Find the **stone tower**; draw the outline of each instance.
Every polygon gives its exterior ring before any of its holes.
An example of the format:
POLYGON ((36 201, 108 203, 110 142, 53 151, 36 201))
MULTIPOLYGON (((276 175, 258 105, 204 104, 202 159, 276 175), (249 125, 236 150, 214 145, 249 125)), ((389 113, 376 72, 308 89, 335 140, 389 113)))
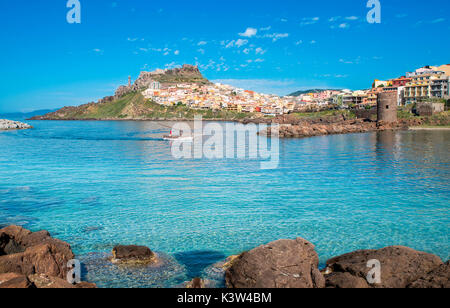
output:
POLYGON ((392 123, 397 122, 397 92, 387 92, 379 93, 377 99, 377 113, 378 117, 377 119, 378 123, 382 122, 387 123, 392 123))
POLYGON ((131 76, 129 76, 128 79, 128 87, 131 87, 131 76))

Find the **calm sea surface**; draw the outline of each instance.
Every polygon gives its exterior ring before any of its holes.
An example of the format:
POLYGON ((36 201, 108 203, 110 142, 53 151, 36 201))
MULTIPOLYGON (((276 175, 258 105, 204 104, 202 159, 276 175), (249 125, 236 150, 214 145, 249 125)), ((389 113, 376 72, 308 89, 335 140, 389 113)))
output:
POLYGON ((169 143, 162 141, 161 136, 169 130, 157 123, 145 122, 30 122, 36 129, 22 131, 0 132, 0 225, 18 224, 35 231, 46 228, 54 236, 70 243, 77 256, 83 263, 83 277, 103 287, 171 287, 197 276, 215 277, 211 265, 229 256, 277 239, 302 237, 315 244, 322 266, 330 257, 359 249, 378 248, 390 245, 403 245, 436 254, 446 261, 450 256, 450 131, 405 131, 331 136, 280 141, 280 166, 274 170, 260 170, 260 161, 231 159, 215 160, 177 160, 172 157, 169 143), (165 262, 157 268, 129 268, 113 266, 106 259, 114 244, 144 244, 159 253, 165 262))

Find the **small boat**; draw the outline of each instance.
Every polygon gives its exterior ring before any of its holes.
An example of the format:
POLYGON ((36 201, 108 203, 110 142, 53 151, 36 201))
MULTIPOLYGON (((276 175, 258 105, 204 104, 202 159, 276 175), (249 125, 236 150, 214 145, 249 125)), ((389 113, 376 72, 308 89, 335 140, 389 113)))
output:
POLYGON ((172 131, 171 130, 170 135, 166 136, 163 136, 163 140, 168 141, 188 142, 193 142, 193 137, 191 136, 183 136, 185 135, 179 136, 173 135, 172 131))
POLYGON ((168 141, 189 142, 193 142, 193 137, 187 136, 165 136, 164 135, 163 140, 168 141))

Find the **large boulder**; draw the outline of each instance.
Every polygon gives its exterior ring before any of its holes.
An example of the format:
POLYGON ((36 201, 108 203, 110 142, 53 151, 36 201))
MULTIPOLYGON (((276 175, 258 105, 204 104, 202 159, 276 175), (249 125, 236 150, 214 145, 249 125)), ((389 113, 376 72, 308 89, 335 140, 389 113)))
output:
POLYGON ((230 288, 321 288, 325 286, 324 278, 318 269, 319 258, 315 250, 315 246, 309 242, 298 237, 296 240, 279 240, 256 248, 241 255, 236 259, 232 261, 232 265, 226 270, 226 285, 230 288))
POLYGON ((92 288, 96 285, 82 282, 75 286, 67 282, 66 279, 69 269, 67 265, 69 260, 74 259, 74 255, 69 244, 51 237, 47 231, 32 232, 17 226, 9 226, 0 230, 0 288, 75 288, 92 288))
POLYGON ((119 246, 114 247, 112 253, 113 255, 112 262, 117 263, 154 263, 156 260, 156 256, 148 247, 142 246, 130 245, 126 246, 122 245, 117 245, 119 246))
POLYGON ((363 250, 357 251, 333 258, 327 261, 327 267, 325 276, 327 287, 344 288, 368 288, 372 287, 379 288, 404 288, 413 282, 429 273, 443 264, 440 258, 434 255, 417 251, 407 247, 397 246, 393 246, 377 250, 363 250), (369 260, 378 260, 381 265, 381 284, 369 284, 366 277, 371 269, 368 265, 369 260))
POLYGON ((20 274, 12 273, 8 273, 6 274, 0 274, 0 289, 8 289, 15 288, 22 289, 35 288, 35 285, 25 276, 20 274))
POLYGON ((65 280, 60 278, 43 274, 33 274, 35 275, 30 275, 29 278, 36 287, 40 289, 67 289, 76 288, 76 286, 71 284, 65 280))
POLYGON ((71 284, 65 280, 57 277, 50 276, 43 274, 35 274, 28 277, 28 278, 36 288, 43 289, 72 289, 76 288, 80 289, 91 288, 96 288, 96 285, 92 283, 82 282, 78 284, 74 285, 71 284))
POLYGON ((429 273, 410 284, 407 288, 450 288, 450 261, 447 262, 429 273))
POLYGON ((43 244, 28 248, 23 252, 0 257, 0 273, 19 273, 25 275, 44 274, 65 279, 68 271, 67 265, 69 260, 73 259, 73 255, 67 255, 56 246, 51 244, 43 244))
POLYGON ((25 275, 40 274, 44 274, 65 279, 68 271, 67 262, 74 258, 70 245, 57 239, 53 239, 47 231, 41 231, 33 233, 27 230, 17 226, 10 226, 0 230, 0 273, 17 273, 25 275))

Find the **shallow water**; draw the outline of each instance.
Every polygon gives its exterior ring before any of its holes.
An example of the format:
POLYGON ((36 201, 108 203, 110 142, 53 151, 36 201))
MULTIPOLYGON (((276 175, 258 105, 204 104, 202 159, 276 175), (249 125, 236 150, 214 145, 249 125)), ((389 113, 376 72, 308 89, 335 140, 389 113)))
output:
POLYGON ((125 287, 170 287, 212 271, 210 266, 226 257, 277 239, 303 237, 315 244, 322 265, 331 257, 358 249, 379 248, 390 245, 403 245, 436 254, 446 261, 450 254, 449 230, 450 222, 450 131, 404 131, 330 136, 280 141, 280 166, 274 170, 260 170, 260 161, 227 159, 219 160, 178 160, 171 157, 170 144, 160 139, 168 130, 159 123, 141 122, 36 122, 33 130, 0 132, 0 225, 18 224, 33 230, 47 229, 54 236, 70 243, 74 251, 84 264, 84 277, 100 286, 125 287), (117 243, 145 245, 167 257, 167 266, 157 269, 118 269, 104 260, 117 243))

